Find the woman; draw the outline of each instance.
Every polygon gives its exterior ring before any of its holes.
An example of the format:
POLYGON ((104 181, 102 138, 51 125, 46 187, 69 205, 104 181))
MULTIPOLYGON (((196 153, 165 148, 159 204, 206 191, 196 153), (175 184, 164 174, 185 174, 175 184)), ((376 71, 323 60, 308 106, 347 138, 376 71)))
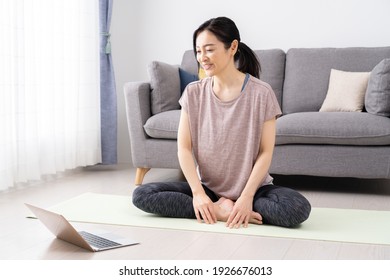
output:
POLYGON ((206 21, 193 34, 193 45, 197 60, 208 77, 188 85, 179 102, 182 107, 178 133, 178 158, 187 182, 166 182, 145 184, 136 188, 133 194, 133 205, 147 212, 170 217, 195 218, 208 224, 224 221, 229 228, 247 227, 249 223, 260 224, 264 223, 287 227, 297 226, 308 218, 311 208, 310 203, 299 193, 291 189, 273 185, 272 178, 268 173, 275 143, 275 122, 281 111, 274 93, 269 85, 259 80, 260 65, 253 51, 241 41, 239 32, 234 22, 225 16, 206 21))

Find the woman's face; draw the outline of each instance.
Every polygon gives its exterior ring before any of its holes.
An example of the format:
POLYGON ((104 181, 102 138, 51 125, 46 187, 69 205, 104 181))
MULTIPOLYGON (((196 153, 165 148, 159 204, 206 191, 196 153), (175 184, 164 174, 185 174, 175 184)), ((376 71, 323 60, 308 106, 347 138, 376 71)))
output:
POLYGON ((215 35, 209 31, 205 30, 198 35, 196 39, 196 52, 197 60, 201 66, 204 70, 207 76, 213 76, 222 73, 231 63, 234 67, 234 56, 236 49, 235 44, 232 44, 230 48, 226 50, 223 43, 217 39, 215 35))

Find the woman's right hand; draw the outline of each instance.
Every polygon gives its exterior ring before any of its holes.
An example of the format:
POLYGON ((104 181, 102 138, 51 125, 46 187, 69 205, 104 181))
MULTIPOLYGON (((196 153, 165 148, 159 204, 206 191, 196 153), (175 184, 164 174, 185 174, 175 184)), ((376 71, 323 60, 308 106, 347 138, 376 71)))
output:
POLYGON ((216 214, 214 210, 214 204, 210 198, 204 193, 200 194, 194 194, 193 197, 193 205, 195 213, 197 220, 201 223, 203 219, 206 224, 213 224, 217 222, 217 219, 216 214))

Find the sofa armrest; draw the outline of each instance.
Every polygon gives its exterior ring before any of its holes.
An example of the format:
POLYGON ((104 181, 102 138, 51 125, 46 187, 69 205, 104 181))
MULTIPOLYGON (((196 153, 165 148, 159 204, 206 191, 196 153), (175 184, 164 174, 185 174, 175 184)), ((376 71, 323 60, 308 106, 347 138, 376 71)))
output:
POLYGON ((149 138, 145 132, 143 127, 146 122, 151 116, 150 91, 151 93, 150 83, 146 82, 129 82, 124 84, 124 92, 126 115, 130 140, 132 157, 134 166, 141 167, 145 165, 146 161, 145 157, 146 153, 146 140, 149 138))

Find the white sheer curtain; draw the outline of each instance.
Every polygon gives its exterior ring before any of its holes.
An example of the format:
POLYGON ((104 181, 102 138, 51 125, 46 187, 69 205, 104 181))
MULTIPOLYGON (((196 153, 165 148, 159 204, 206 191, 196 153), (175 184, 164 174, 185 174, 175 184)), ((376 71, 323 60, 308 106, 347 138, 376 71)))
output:
POLYGON ((0 190, 41 179, 43 175, 53 174, 80 166, 92 165, 101 162, 100 125, 99 61, 98 0, 0 0, 0 190))

